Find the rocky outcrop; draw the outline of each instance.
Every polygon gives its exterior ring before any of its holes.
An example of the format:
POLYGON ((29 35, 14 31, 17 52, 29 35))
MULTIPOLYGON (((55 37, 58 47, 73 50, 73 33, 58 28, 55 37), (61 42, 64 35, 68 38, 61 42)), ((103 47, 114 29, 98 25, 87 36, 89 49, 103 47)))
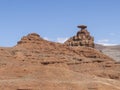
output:
POLYGON ((90 47, 94 48, 94 39, 91 35, 90 37, 90 33, 86 30, 87 26, 82 25, 77 27, 82 29, 81 30, 77 32, 77 34, 66 41, 65 44, 69 46, 83 46, 90 47))
MULTIPOLYGON (((23 37, 18 43, 15 47, 7 48, 0 48, 0 90, 119 90, 120 88, 120 63, 116 62, 112 59, 100 52, 94 48, 88 47, 80 47, 82 46, 76 47, 70 47, 66 45, 58 43, 47 41, 41 38, 38 34, 34 33, 32 33, 23 37)), ((81 27, 83 31, 87 31, 84 29, 87 27, 83 26, 81 27)))
POLYGON ((42 40, 44 39, 40 38, 40 35, 39 35, 35 33, 30 33, 32 34, 28 34, 27 36, 22 37, 20 41, 19 40, 18 44, 31 43, 37 43, 42 40))

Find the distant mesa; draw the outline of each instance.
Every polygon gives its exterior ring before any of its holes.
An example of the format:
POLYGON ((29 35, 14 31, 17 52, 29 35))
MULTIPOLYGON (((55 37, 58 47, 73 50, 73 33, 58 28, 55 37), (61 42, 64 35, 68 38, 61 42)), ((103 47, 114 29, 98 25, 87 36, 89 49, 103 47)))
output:
POLYGON ((76 27, 81 28, 81 30, 77 32, 77 34, 66 41, 65 44, 68 46, 83 46, 90 47, 94 48, 94 37, 91 36, 89 32, 88 32, 86 28, 88 27, 84 25, 80 25, 76 27))

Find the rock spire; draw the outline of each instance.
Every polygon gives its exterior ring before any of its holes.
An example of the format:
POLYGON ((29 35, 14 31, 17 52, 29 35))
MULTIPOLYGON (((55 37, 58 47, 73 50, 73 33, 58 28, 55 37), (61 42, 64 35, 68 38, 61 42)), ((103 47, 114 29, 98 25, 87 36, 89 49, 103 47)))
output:
POLYGON ((94 48, 94 37, 91 36, 89 32, 88 32, 86 28, 88 27, 84 25, 81 25, 76 27, 81 28, 81 30, 77 32, 77 34, 66 41, 65 44, 69 46, 83 46, 90 47, 94 48))

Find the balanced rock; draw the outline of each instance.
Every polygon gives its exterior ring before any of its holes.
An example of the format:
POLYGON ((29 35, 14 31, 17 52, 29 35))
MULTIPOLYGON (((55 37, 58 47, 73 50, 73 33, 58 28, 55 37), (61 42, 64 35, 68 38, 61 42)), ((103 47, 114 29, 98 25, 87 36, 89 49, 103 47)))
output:
POLYGON ((94 48, 94 37, 91 36, 89 32, 88 32, 86 28, 88 27, 84 25, 80 25, 80 26, 77 27, 82 29, 81 30, 77 32, 77 34, 66 41, 65 44, 69 46, 83 46, 90 47, 94 48))

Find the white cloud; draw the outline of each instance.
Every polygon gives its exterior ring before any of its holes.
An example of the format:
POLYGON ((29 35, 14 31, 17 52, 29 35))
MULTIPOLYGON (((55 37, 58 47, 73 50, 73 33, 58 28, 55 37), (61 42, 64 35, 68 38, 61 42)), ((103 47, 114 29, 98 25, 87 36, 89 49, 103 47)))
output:
POLYGON ((103 40, 99 40, 96 42, 101 43, 108 43, 109 41, 109 39, 101 39, 103 40))
POLYGON ((69 38, 66 37, 64 38, 57 38, 57 42, 62 43, 63 43, 69 38))
POLYGON ((103 40, 99 40, 95 43, 100 44, 106 46, 113 46, 118 44, 110 43, 110 40, 108 39, 101 39, 103 40))
POLYGON ((42 38, 49 41, 55 41, 61 43, 63 43, 67 40, 69 39, 67 37, 63 38, 59 37, 55 40, 51 39, 47 37, 42 38))
POLYGON ((44 38, 44 39, 49 41, 49 38, 45 37, 44 38))
POLYGON ((106 46, 114 46, 119 44, 115 44, 105 43, 101 45, 106 46))

